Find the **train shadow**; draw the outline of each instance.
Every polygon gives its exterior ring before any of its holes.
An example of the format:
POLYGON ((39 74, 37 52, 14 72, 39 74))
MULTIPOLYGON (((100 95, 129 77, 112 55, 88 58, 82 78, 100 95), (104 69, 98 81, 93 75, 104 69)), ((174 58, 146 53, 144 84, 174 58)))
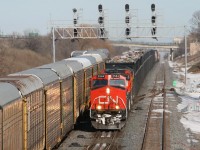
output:
POLYGON ((97 130, 92 126, 91 121, 89 115, 89 111, 84 111, 86 112, 81 113, 77 119, 77 121, 74 127, 74 130, 78 130, 88 132, 96 132, 97 130))

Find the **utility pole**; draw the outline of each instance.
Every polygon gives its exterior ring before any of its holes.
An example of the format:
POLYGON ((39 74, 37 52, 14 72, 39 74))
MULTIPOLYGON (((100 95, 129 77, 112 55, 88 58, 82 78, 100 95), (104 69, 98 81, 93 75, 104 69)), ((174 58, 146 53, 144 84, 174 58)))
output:
POLYGON ((185 88, 187 84, 187 39, 186 30, 186 26, 184 26, 184 31, 185 45, 185 88))
POLYGON ((53 25, 52 29, 52 33, 53 37, 52 36, 53 49, 53 63, 55 63, 55 35, 54 30, 55 30, 53 25))

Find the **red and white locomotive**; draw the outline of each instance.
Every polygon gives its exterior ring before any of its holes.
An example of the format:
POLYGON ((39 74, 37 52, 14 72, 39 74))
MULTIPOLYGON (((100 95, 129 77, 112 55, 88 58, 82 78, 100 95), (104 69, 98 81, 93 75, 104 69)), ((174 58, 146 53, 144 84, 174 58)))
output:
POLYGON ((90 116, 91 122, 93 127, 97 129, 121 129, 125 124, 128 118, 128 114, 132 104, 133 104, 133 97, 138 93, 140 86, 149 70, 150 70, 158 60, 158 52, 155 50, 138 50, 125 52, 120 56, 117 56, 106 62, 105 66, 106 70, 102 71, 101 74, 92 77, 90 85, 91 89, 90 94, 90 116))
POLYGON ((99 129, 121 129, 125 124, 126 120, 128 116, 128 112, 130 108, 131 103, 132 93, 133 75, 131 71, 127 69, 121 69, 115 70, 110 69, 104 71, 100 74, 92 77, 91 81, 90 114, 91 122, 94 128, 99 129))

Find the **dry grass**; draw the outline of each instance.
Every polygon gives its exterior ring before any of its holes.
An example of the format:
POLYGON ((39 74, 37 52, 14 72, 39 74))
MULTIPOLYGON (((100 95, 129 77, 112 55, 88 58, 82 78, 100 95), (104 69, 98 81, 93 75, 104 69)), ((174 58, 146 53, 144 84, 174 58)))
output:
MULTIPOLYGON (((13 73, 24 70, 39 66, 45 64, 51 63, 52 61, 52 44, 51 35, 47 35, 47 36, 40 37, 32 39, 0 39, 0 77, 4 76, 8 74, 13 73)), ((110 50, 111 56, 115 55, 120 52, 120 53, 124 50, 122 49, 113 48, 109 41, 106 41, 98 39, 93 39, 95 40, 89 39, 80 39, 75 41, 67 40, 57 40, 56 43, 56 61, 58 61, 70 57, 71 52, 75 50, 87 50, 103 48, 110 50)))
MULTIPOLYGON (((200 73, 200 52, 197 53, 197 54, 190 56, 187 57, 187 60, 188 64, 186 64, 190 67, 188 71, 189 72, 196 73, 200 73)), ((183 57, 178 57, 174 60, 177 62, 183 64, 184 67, 185 63, 185 56, 181 56, 183 57)))
POLYGON ((189 72, 196 73, 200 73, 200 62, 197 63, 191 67, 190 68, 188 71, 189 72))
MULTIPOLYGON (((187 57, 188 63, 197 63, 195 62, 199 61, 200 57, 200 52, 197 53, 197 54, 190 56, 187 57)), ((185 58, 184 54, 182 57, 180 56, 174 59, 174 61, 178 62, 179 63, 184 63, 185 59, 185 58)))
POLYGON ((12 48, 1 48, 0 51, 0 57, 1 61, 0 68, 1 74, 0 76, 4 76, 8 74, 13 73, 31 68, 39 66, 45 64, 50 63, 50 61, 51 61, 49 57, 45 57, 37 53, 30 50, 25 49, 23 50, 16 49, 12 48))

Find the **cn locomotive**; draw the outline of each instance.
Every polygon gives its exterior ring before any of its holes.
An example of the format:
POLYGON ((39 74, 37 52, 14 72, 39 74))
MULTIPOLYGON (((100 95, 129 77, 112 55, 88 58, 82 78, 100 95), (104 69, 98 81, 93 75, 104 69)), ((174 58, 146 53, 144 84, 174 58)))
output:
POLYGON ((94 128, 99 129, 119 129, 123 128, 125 124, 128 117, 129 112, 133 103, 133 97, 138 91, 145 77, 148 72, 153 66, 158 59, 158 55, 157 51, 153 50, 144 51, 143 49, 139 51, 132 51, 126 52, 121 56, 117 56, 112 59, 106 63, 106 69, 99 74, 92 77, 90 84, 91 88, 90 95, 90 114, 91 122, 94 128))
POLYGON ((133 74, 132 73, 128 74, 128 70, 106 70, 105 72, 95 76, 91 79, 91 98, 90 116, 92 123, 92 124, 95 128, 100 129, 119 129, 123 127, 128 116, 128 111, 130 110, 131 92, 131 86, 133 78, 133 74))

